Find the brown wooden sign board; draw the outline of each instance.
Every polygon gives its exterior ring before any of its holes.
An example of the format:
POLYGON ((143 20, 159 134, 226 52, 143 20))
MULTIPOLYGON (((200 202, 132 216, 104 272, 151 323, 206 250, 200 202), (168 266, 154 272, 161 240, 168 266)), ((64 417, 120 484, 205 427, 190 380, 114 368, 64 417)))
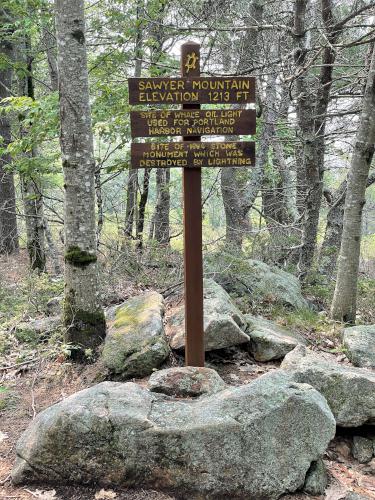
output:
POLYGON ((171 110, 139 111, 132 111, 130 115, 131 121, 131 129, 132 137, 175 136, 229 135, 240 135, 255 134, 256 130, 256 110, 234 109, 218 110, 214 110, 171 110))
POLYGON ((182 142, 160 143, 133 143, 131 146, 131 168, 169 168, 178 167, 189 168, 212 167, 220 168, 231 167, 250 167, 254 166, 255 160, 255 143, 250 141, 232 142, 205 142, 186 141, 182 142))
POLYGON ((129 90, 129 104, 216 104, 223 103, 242 104, 255 102, 255 77, 178 77, 174 78, 128 78, 129 90))

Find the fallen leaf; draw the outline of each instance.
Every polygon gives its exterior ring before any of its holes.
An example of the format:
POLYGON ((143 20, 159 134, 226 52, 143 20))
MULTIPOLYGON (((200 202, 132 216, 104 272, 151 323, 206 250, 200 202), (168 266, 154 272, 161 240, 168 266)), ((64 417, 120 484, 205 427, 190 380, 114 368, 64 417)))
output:
POLYGON ((375 491, 375 478, 370 476, 365 476, 367 477, 362 477, 358 479, 358 485, 363 488, 369 489, 370 490, 375 491))
POLYGON ((8 435, 7 434, 2 432, 1 430, 0 432, 0 443, 5 440, 8 439, 8 435))
POLYGON ((33 491, 27 490, 26 491, 30 492, 33 496, 41 500, 57 500, 56 493, 56 491, 54 490, 45 490, 45 491, 36 489, 33 493, 33 491))
POLYGON ((95 494, 95 500, 100 500, 113 499, 117 497, 117 494, 112 490, 107 490, 101 489, 100 491, 95 494))
POLYGON ((326 490, 324 499, 327 500, 340 500, 344 499, 348 491, 347 489, 340 485, 334 484, 333 484, 326 490))

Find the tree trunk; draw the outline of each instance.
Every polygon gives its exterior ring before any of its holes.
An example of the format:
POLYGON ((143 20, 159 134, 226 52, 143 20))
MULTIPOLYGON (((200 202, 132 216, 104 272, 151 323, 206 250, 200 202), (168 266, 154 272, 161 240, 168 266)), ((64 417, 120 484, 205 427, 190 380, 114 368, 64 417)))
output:
POLYGON ((128 241, 132 239, 134 222, 136 210, 137 194, 137 190, 138 174, 136 169, 129 168, 129 173, 127 185, 127 193, 125 215, 125 226, 124 230, 125 240, 128 241))
MULTIPOLYGON (((18 251, 19 248, 16 212, 16 200, 13 174, 8 168, 11 160, 9 155, 4 154, 0 156, 0 254, 11 254, 18 251)), ((11 95, 12 75, 12 67, 2 64, 0 67, 0 102, 11 95)), ((0 114, 0 147, 6 147, 11 141, 11 126, 9 116, 4 114, 0 114)), ((13 47, 11 42, 6 39, 6 35, 0 38, 0 59, 13 60, 13 47)), ((2 18, 0 15, 0 23, 2 18)))
MULTIPOLYGON (((249 217, 249 212, 258 194, 262 181, 263 174, 262 163, 259 159, 258 154, 256 165, 251 169, 223 168, 221 174, 221 189, 226 221, 226 246, 236 252, 241 251, 244 237, 249 231, 250 226, 249 217)), ((246 32, 244 40, 242 42, 242 49, 240 55, 239 68, 249 68, 249 73, 251 72, 251 68, 254 64, 254 59, 257 53, 258 31, 250 29, 246 32)), ((247 22, 252 25, 261 22, 263 16, 264 4, 264 0, 255 0, 251 5, 247 22)), ((232 55, 227 47, 224 56, 224 61, 230 61, 224 64, 225 70, 229 72, 234 71, 230 63, 232 60, 232 55)), ((258 148, 262 153, 262 145, 258 148)), ((228 43, 228 48, 232 45, 228 43)))
POLYGON ((94 178, 95 176, 95 188, 97 204, 97 208, 98 216, 96 233, 97 247, 99 249, 100 242, 100 238, 104 223, 103 199, 101 185, 101 170, 99 166, 95 171, 94 178))
MULTIPOLYGON (((339 252, 342 235, 344 218, 344 208, 347 189, 347 180, 345 180, 340 185, 331 201, 327 216, 326 230, 320 254, 320 272, 330 278, 332 278, 336 269, 336 265, 339 252)), ((375 173, 374 173, 367 178, 366 189, 375 183, 375 173)))
POLYGON ((42 43, 44 47, 45 52, 47 56, 48 70, 50 79, 51 91, 58 91, 58 71, 56 57, 56 40, 54 34, 53 35, 54 30, 52 26, 43 26, 43 32, 42 43))
MULTIPOLYGON (((127 193, 125 215, 125 227, 124 229, 125 243, 131 240, 133 236, 133 229, 136 217, 137 207, 138 170, 129 168, 129 173, 127 185, 127 193)), ((140 77, 142 69, 142 55, 143 33, 143 19, 144 13, 143 11, 144 5, 144 0, 137 0, 136 7, 136 14, 137 22, 135 38, 135 64, 134 77, 140 77)))
POLYGON ((339 252, 343 226, 344 208, 347 184, 346 179, 339 187, 336 192, 327 214, 327 220, 325 234, 319 257, 319 268, 321 273, 328 277, 333 277, 339 252))
POLYGON ((140 250, 143 246, 143 235, 145 219, 145 211, 148 198, 149 190, 149 184, 150 178, 151 168, 145 168, 144 170, 143 185, 143 189, 141 193, 140 198, 138 212, 138 219, 136 237, 138 241, 138 247, 140 250))
POLYGON ((44 223, 44 232, 47 244, 47 249, 50 260, 52 264, 53 272, 55 275, 59 275, 62 273, 59 259, 60 257, 58 249, 53 239, 53 237, 47 221, 45 218, 44 223))
POLYGON ((105 318, 100 302, 98 275, 95 217, 95 185, 94 181, 95 167, 89 98, 87 60, 85 38, 84 0, 55 0, 59 79, 60 114, 61 126, 60 138, 64 176, 65 196, 65 285, 64 322, 67 329, 66 341, 80 348, 76 353, 82 356, 83 350, 96 348, 105 336, 105 318))
POLYGON ((169 245, 170 227, 169 213, 170 209, 170 194, 169 190, 170 174, 170 169, 158 168, 156 172, 157 200, 155 208, 154 229, 154 237, 157 242, 162 245, 169 245))
POLYGON ((21 178, 21 187, 23 199, 25 218, 26 234, 28 255, 31 269, 41 272, 45 271, 46 267, 45 241, 44 228, 44 221, 43 198, 39 188, 40 184, 29 176, 23 175, 21 178))
MULTIPOLYGON (((301 135, 303 151, 303 163, 302 167, 304 172, 306 195, 305 199, 302 243, 299 261, 300 276, 305 277, 311 269, 316 249, 319 218, 323 189, 324 160, 325 148, 325 133, 326 117, 332 80, 333 65, 335 60, 336 54, 333 47, 340 32, 334 28, 334 22, 332 10, 332 0, 321 0, 322 17, 325 28, 325 35, 328 42, 323 51, 322 64, 319 79, 319 83, 315 101, 313 99, 306 72, 302 67, 305 61, 304 47, 298 47, 301 51, 296 60, 298 68, 306 73, 299 77, 298 99, 297 112, 301 135)), ((305 38, 304 22, 306 3, 300 0, 296 0, 296 10, 295 25, 301 30, 297 33, 305 38)))
POLYGON ((357 286, 362 228, 362 212, 365 201, 365 194, 369 171, 374 152, 375 136, 375 47, 372 43, 372 55, 363 100, 361 117, 359 123, 347 183, 347 193, 345 201, 345 205, 343 231, 338 262, 337 280, 331 310, 333 319, 350 323, 355 323, 356 313, 357 286))
MULTIPOLYGON (((23 200, 26 231, 27 248, 29 256, 30 268, 43 273, 46 269, 45 238, 44 231, 44 219, 43 198, 40 179, 38 172, 33 172, 29 171, 20 175, 21 183, 21 189, 23 200)), ((27 73, 25 77, 20 79, 20 95, 26 96, 33 100, 35 99, 34 90, 31 45, 29 36, 25 35, 24 43, 20 51, 20 60, 24 59, 27 67, 27 73)), ((23 153, 31 159, 37 155, 34 147, 30 152, 23 153)), ((21 125, 20 135, 24 137, 27 133, 21 125)))

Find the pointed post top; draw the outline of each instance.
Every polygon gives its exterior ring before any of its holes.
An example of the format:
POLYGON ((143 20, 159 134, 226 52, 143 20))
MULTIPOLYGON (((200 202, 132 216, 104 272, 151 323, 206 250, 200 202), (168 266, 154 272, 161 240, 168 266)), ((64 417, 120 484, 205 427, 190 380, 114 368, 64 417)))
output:
POLYGON ((181 76, 200 76, 200 44, 192 41, 188 41, 181 45, 181 76))

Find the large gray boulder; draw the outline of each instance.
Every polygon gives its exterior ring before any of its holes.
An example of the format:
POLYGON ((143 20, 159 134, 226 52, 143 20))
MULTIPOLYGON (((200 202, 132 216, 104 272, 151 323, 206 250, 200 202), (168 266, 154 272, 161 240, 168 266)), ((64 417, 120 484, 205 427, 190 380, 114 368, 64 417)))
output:
MULTIPOLYGON (((206 351, 230 347, 249 342, 249 337, 245 332, 247 325, 246 319, 236 306, 227 292, 212 279, 204 279, 204 342, 206 351)), ((179 350, 184 348, 185 344, 184 307, 176 309, 169 319, 168 333, 171 349, 179 350)))
POLYGON ((309 305, 302 295, 300 282, 297 277, 281 269, 276 266, 272 266, 258 260, 238 258, 230 256, 225 260, 220 256, 213 255, 209 260, 207 265, 209 269, 213 274, 214 279, 220 284, 230 293, 235 293, 240 296, 248 296, 253 302, 258 303, 264 300, 282 304, 297 309, 304 309, 309 308, 309 305))
POLYGON ((147 292, 130 299, 120 306, 109 310, 107 314, 108 332, 106 337, 102 355, 103 363, 113 376, 119 379, 127 379, 133 377, 142 377, 148 375, 168 357, 170 351, 164 330, 163 320, 164 308, 163 297, 156 292, 147 292))
POLYGON ((302 487, 311 464, 323 454, 335 431, 335 422, 324 398, 309 385, 293 383, 290 376, 284 372, 279 371, 262 376, 251 384, 225 390, 219 393, 190 400, 177 400, 162 394, 153 393, 133 383, 105 382, 80 392, 49 408, 37 416, 19 440, 17 447, 17 460, 11 476, 15 484, 35 482, 75 483, 88 484, 154 487, 161 489, 178 491, 179 498, 191 499, 250 498, 254 500, 276 499, 284 493, 294 491, 302 487))
POLYGON ((248 350, 257 361, 264 362, 272 360, 284 358, 287 353, 291 351, 299 344, 306 345, 306 340, 299 335, 278 325, 274 322, 263 318, 250 315, 245 315, 248 325, 247 333, 250 337, 250 341, 248 345, 248 350))
POLYGON ((343 343, 347 350, 347 356, 355 366, 362 367, 368 367, 375 368, 375 325, 360 325, 347 328, 344 329, 343 343))
POLYGON ((375 374, 365 369, 355 368, 341 365, 330 359, 324 359, 300 345, 284 357, 281 368, 291 373, 296 382, 309 384, 319 391, 326 399, 335 417, 337 425, 345 427, 356 427, 365 424, 375 424, 375 374))

